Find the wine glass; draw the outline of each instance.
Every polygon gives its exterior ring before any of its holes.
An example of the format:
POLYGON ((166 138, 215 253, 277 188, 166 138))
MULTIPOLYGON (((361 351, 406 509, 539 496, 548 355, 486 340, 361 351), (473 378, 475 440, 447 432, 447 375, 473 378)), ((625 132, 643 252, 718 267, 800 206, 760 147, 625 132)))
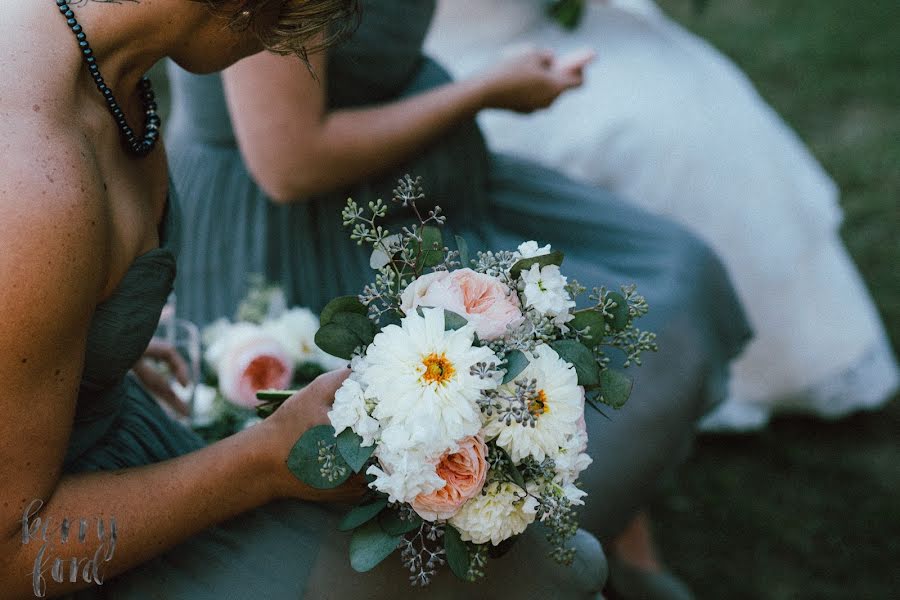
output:
POLYGON ((170 415, 188 424, 193 421, 195 409, 195 392, 200 379, 201 361, 201 338, 198 326, 189 320, 176 317, 174 308, 175 302, 173 297, 163 310, 154 338, 165 342, 172 346, 179 354, 187 366, 188 382, 184 385, 178 381, 170 368, 166 365, 160 364, 159 368, 168 378, 170 387, 177 397, 189 407, 190 413, 189 417, 174 415, 174 411, 166 403, 161 403, 170 415))

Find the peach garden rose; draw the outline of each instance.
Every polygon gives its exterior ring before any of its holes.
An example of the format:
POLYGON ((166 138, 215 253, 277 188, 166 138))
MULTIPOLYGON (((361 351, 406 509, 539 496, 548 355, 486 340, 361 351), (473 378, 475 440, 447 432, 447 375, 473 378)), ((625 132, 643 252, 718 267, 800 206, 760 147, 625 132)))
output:
POLYGON ((523 319, 518 298, 508 287, 494 277, 465 268, 450 272, 446 271, 439 271, 421 276, 406 288, 402 295, 401 308, 406 315, 420 306, 439 307, 456 313, 467 319, 473 326, 480 339, 489 341, 503 337, 507 332, 509 327, 517 327, 523 319))
POLYGON ((257 405, 256 392, 263 389, 283 389, 289 387, 293 376, 293 360, 289 352, 279 340, 256 325, 241 323, 229 327, 208 349, 206 359, 214 368, 218 376, 220 389, 227 400, 232 403, 247 408, 252 408, 257 405))
POLYGON ((436 467, 436 474, 447 483, 444 487, 428 494, 420 494, 412 500, 411 504, 416 513, 426 520, 448 519, 458 512, 465 503, 480 492, 484 484, 488 469, 486 460, 487 448, 484 442, 477 436, 470 436, 460 441, 458 449, 454 452, 444 453, 436 467))

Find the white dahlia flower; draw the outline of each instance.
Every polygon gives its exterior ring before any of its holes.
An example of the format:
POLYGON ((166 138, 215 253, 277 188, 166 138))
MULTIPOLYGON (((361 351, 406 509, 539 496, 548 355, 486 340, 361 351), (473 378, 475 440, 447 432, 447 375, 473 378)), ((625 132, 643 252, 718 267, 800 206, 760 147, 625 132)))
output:
POLYGON ((452 448, 457 441, 481 431, 481 413, 476 402, 483 389, 495 388, 498 383, 494 378, 478 376, 471 368, 478 363, 500 363, 490 348, 473 346, 474 330, 470 324, 454 331, 444 331, 444 310, 424 308, 422 317, 415 312, 403 318, 400 326, 390 324, 378 334, 366 352, 366 368, 360 374, 360 381, 376 403, 372 416, 380 422, 383 430, 399 429, 418 449, 430 456, 452 448))
POLYGON ((463 540, 478 544, 482 544, 489 541, 495 546, 507 539, 524 531, 535 519, 535 505, 522 488, 510 482, 492 482, 484 487, 481 493, 467 501, 459 511, 449 520, 450 524, 458 530, 463 540))
POLYGON ((504 394, 515 395, 514 382, 536 380, 535 394, 527 400, 527 407, 534 421, 533 427, 527 420, 520 423, 513 421, 507 425, 494 413, 485 425, 484 432, 486 439, 495 439, 497 445, 507 451, 514 463, 518 463, 528 455, 541 462, 548 456, 555 459, 559 456, 561 450, 579 430, 579 421, 583 415, 583 404, 582 391, 577 382, 577 375, 573 366, 561 358, 550 346, 542 344, 529 356, 530 364, 511 382, 502 387, 504 394))

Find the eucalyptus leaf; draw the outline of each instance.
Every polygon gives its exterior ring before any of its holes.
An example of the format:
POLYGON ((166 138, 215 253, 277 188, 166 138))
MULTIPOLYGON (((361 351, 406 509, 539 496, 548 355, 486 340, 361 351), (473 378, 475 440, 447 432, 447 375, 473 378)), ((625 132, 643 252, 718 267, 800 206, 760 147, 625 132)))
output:
POLYGON ((295 444, 289 454, 287 461, 288 469, 301 481, 318 489, 330 489, 338 486, 345 482, 353 472, 338 452, 335 437, 335 429, 329 425, 320 425, 307 430, 295 444), (331 459, 331 469, 324 469, 326 464, 319 452, 324 452, 331 459))
POLYGON ((391 535, 403 535, 418 529, 422 525, 422 520, 418 515, 413 513, 409 519, 401 517, 398 511, 394 510, 388 510, 381 513, 379 517, 379 523, 382 529, 387 533, 391 535))
POLYGON ((372 341, 377 331, 373 322, 366 317, 357 313, 347 312, 339 312, 333 315, 331 323, 345 327, 354 333, 359 339, 362 345, 368 346, 372 341))
POLYGON ((470 556, 468 547, 464 541, 462 541, 460 534, 453 526, 446 525, 444 535, 444 543, 447 560, 451 570, 461 580, 468 581, 470 562, 470 556))
POLYGON ((420 231, 423 241, 421 262, 421 266, 426 267, 433 267, 442 263, 444 259, 442 232, 436 227, 430 225, 422 227, 420 231))
POLYGON ((522 488, 522 490, 526 490, 526 484, 523 476, 511 459, 508 453, 501 447, 497 446, 496 448, 497 452, 501 454, 505 461, 509 466, 507 472, 515 484, 522 488))
POLYGON ((503 384, 511 382, 529 365, 529 361, 526 355, 521 350, 514 350, 506 355, 506 373, 502 381, 503 384))
POLYGON ((600 376, 599 367, 592 351, 581 343, 574 340, 564 339, 550 343, 551 347, 557 352, 562 359, 572 364, 574 367, 578 376, 578 384, 586 387, 595 386, 600 383, 600 376))
POLYGON ((522 259, 516 262, 510 269, 510 274, 516 279, 522 272, 530 269, 532 265, 537 264, 542 268, 549 265, 553 265, 560 266, 564 259, 564 254, 557 250, 543 255, 522 259))
POLYGON ((382 330, 389 325, 400 325, 403 315, 397 311, 393 310, 389 310, 381 314, 379 321, 379 326, 382 330))
POLYGON ((362 438, 349 428, 345 428, 336 438, 337 448, 341 456, 355 473, 359 473, 366 462, 372 455, 375 449, 375 445, 366 446, 362 446, 362 438))
POLYGON ((622 407, 626 402, 630 396, 633 386, 633 380, 626 374, 616 370, 610 369, 605 369, 600 376, 600 381, 601 401, 605 404, 617 409, 622 407))
POLYGON ((616 303, 616 307, 609 309, 613 317, 607 318, 607 322, 614 331, 620 331, 627 326, 629 319, 629 309, 626 299, 620 294, 616 292, 610 292, 607 297, 616 303))
POLYGON ((606 328, 606 320, 601 312, 593 309, 574 312, 574 317, 567 325, 575 330, 582 331, 589 327, 589 332, 582 335, 582 340, 591 347, 599 345, 603 340, 604 335, 606 328))
POLYGON ((325 352, 331 355, 348 360, 351 359, 356 348, 360 346, 363 342, 353 331, 342 325, 335 323, 329 323, 319 328, 315 335, 314 339, 317 346, 325 352))
POLYGON ((342 296, 333 299, 325 305, 320 314, 320 326, 323 326, 331 322, 334 315, 341 312, 349 312, 359 314, 365 316, 369 310, 359 300, 358 296, 342 296))
POLYGON ((367 572, 376 566, 396 550, 402 535, 391 535, 383 531, 377 521, 370 520, 353 532, 349 546, 350 562, 353 569, 358 572, 367 572))
MULTIPOLYGON (((444 331, 457 330, 468 324, 468 320, 462 316, 452 311, 443 308, 445 322, 444 331)), ((433 308, 435 307, 419 306, 417 310, 418 315, 424 317, 424 313, 423 309, 428 308, 433 308)))
POLYGON ((350 531, 368 522, 377 516, 388 504, 387 498, 380 498, 371 503, 358 506, 349 511, 337 526, 338 530, 343 531, 350 531))
POLYGON ((455 238, 459 255, 460 262, 463 268, 470 266, 470 255, 468 245, 465 239, 457 235, 455 238))

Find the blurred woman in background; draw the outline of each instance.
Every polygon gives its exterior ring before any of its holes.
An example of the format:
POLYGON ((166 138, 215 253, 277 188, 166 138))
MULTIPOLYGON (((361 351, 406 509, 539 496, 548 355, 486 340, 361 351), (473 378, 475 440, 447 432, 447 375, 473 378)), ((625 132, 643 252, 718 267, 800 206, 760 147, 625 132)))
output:
POLYGON ((778 412, 802 412, 832 418, 880 406, 895 394, 898 383, 898 368, 874 303, 838 234, 841 216, 836 186, 799 139, 760 97, 744 74, 716 49, 667 18, 652 0, 588 0, 579 26, 569 32, 547 18, 545 0, 442 0, 425 46, 457 76, 464 77, 483 69, 512 48, 535 45, 566 53, 588 46, 596 50, 598 58, 586 68, 586 83, 544 111, 528 116, 490 110, 478 120, 492 149, 544 163, 579 180, 614 192, 648 210, 673 218, 705 239, 722 257, 754 328, 754 339, 734 365, 728 399, 702 423, 707 430, 746 430, 762 427, 778 412))

